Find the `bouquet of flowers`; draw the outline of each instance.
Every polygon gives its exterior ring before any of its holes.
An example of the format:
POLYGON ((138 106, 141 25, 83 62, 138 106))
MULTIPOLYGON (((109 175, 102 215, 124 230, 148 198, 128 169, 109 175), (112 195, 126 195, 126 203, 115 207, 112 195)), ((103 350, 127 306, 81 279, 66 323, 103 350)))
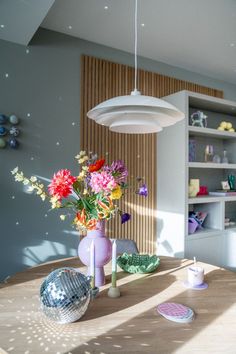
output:
MULTIPOLYGON (((69 209, 69 214, 73 211, 74 218, 73 223, 77 229, 86 230, 92 230, 96 228, 97 222, 103 219, 110 220, 116 213, 120 214, 122 223, 127 222, 131 217, 130 213, 122 212, 114 202, 120 199, 124 194, 128 188, 127 180, 128 174, 127 169, 122 160, 113 161, 111 165, 107 165, 104 159, 97 159, 97 155, 87 156, 86 151, 82 151, 75 157, 79 165, 79 172, 77 176, 73 176, 68 169, 63 169, 54 174, 50 184, 46 188, 44 184, 39 181, 35 175, 28 178, 24 176, 23 172, 16 167, 12 172, 16 181, 21 182, 28 187, 29 191, 34 192, 41 197, 43 201, 48 199, 51 204, 51 209, 61 209, 65 208, 69 209)), ((148 194, 147 185, 143 183, 141 178, 137 178, 139 186, 135 192, 140 195, 146 197, 148 194)), ((65 220, 68 215, 62 214, 60 216, 61 220, 65 220)))

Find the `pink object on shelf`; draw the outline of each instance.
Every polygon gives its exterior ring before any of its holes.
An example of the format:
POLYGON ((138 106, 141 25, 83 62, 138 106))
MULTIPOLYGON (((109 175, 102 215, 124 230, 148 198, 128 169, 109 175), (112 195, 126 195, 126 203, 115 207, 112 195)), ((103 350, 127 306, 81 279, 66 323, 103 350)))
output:
POLYGON ((199 193, 198 191, 197 196, 204 195, 208 195, 208 191, 207 186, 200 186, 199 193))
POLYGON ((189 234, 193 234, 197 229, 199 225, 199 224, 195 219, 190 217, 188 220, 188 232, 189 234))

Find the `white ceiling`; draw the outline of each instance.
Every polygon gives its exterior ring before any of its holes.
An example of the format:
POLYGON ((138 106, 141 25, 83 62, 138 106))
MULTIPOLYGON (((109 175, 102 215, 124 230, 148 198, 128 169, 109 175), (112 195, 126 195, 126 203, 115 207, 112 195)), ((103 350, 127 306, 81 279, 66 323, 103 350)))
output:
POLYGON ((12 42, 20 44, 27 45, 40 25, 55 0, 0 0, 0 39, 6 40, 12 42))
MULTIPOLYGON (((236 84, 236 0, 139 0, 139 34, 138 49, 139 55, 222 80, 236 84), (144 28, 140 25, 144 23, 144 28)), ((134 52, 134 33, 133 29, 134 13, 134 0, 57 0, 49 12, 42 25, 43 27, 109 46, 115 48, 130 52, 134 52), (103 8, 108 5, 108 9, 103 8)))
MULTIPOLYGON (((138 51, 139 55, 225 81, 236 84, 236 0, 139 0, 139 28, 138 51)), ((134 53, 134 0, 0 0, 0 38, 18 43, 27 45, 30 40, 40 25, 46 28, 129 52, 134 53)))

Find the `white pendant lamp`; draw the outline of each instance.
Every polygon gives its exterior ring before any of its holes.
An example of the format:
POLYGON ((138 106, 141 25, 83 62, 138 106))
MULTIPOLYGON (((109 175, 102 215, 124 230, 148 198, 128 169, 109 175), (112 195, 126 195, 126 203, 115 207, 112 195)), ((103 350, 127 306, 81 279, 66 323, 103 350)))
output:
POLYGON ((101 103, 89 111, 86 115, 91 119, 92 119, 97 123, 108 127, 113 132, 134 134, 155 133, 161 131, 163 127, 166 127, 174 124, 184 118, 184 114, 171 104, 161 99, 154 97, 141 95, 141 94, 137 89, 137 0, 135 0, 135 79, 135 86, 134 91, 132 91, 130 95, 114 97, 101 103))

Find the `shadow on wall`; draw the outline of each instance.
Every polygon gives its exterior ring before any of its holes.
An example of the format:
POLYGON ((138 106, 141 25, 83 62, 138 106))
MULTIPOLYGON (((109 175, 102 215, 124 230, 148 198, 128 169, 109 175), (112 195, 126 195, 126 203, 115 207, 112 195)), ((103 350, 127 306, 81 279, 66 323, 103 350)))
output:
POLYGON ((19 193, 15 192, 14 209, 17 213, 13 213, 9 219, 9 213, 12 208, 11 201, 6 200, 6 207, 3 211, 2 216, 2 229, 0 267, 0 281, 28 267, 40 264, 44 262, 77 255, 77 249, 79 241, 79 236, 77 232, 73 230, 70 221, 61 222, 58 212, 53 212, 47 211, 46 205, 42 203, 36 196, 29 196, 21 191, 19 193), (29 204, 29 198, 31 199, 29 204))

